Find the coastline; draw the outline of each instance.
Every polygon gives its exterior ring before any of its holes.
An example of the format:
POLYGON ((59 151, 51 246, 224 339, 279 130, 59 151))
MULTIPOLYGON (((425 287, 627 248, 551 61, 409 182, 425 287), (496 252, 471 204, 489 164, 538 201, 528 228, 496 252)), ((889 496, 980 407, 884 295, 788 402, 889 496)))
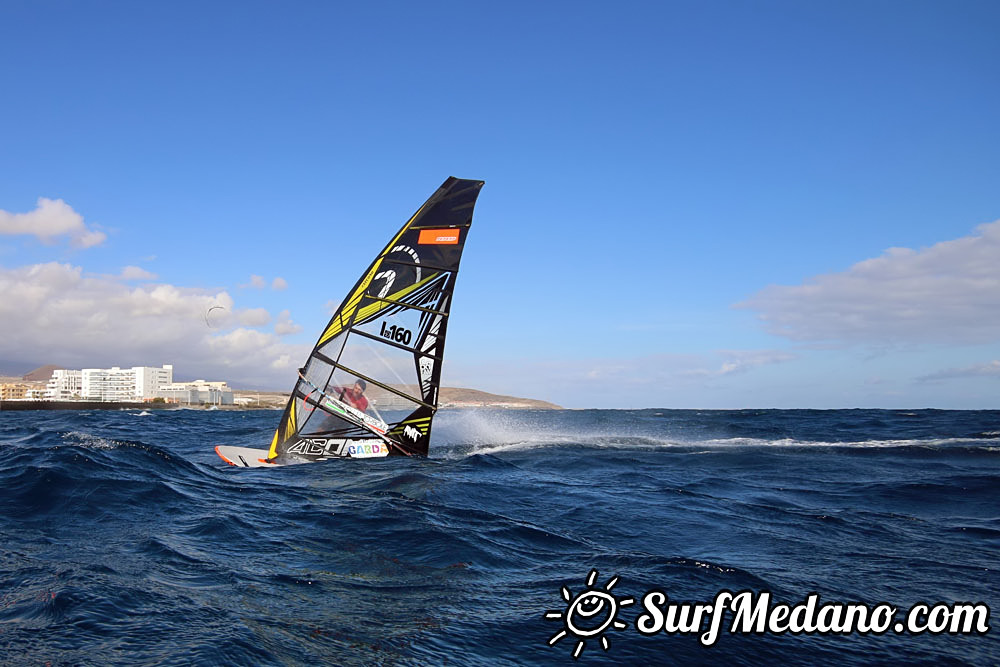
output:
POLYGON ((177 407, 177 404, 140 402, 113 402, 69 400, 65 401, 31 400, 24 400, 13 399, 0 401, 0 411, 54 410, 113 410, 136 409, 163 409, 177 407))
MULTIPOLYGON (((237 391, 233 392, 236 404, 228 405, 138 402, 110 402, 79 400, 64 400, 60 401, 16 399, 0 401, 0 411, 59 410, 159 410, 182 409, 207 410, 279 410, 284 408, 290 396, 288 392, 237 391)), ((442 387, 439 399, 439 409, 515 409, 562 410, 561 406, 540 400, 492 394, 478 390, 459 388, 442 387)))

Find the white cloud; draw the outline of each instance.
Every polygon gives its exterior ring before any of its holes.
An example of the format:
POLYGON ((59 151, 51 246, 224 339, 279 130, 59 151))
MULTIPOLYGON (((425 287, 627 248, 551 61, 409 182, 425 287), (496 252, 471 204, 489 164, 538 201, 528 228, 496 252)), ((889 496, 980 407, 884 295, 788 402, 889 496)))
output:
POLYGON ((723 360, 718 367, 705 367, 692 369, 680 372, 683 376, 711 378, 744 373, 759 367, 789 361, 796 358, 796 355, 779 351, 765 350, 730 350, 716 352, 723 360))
POLYGON ((125 266, 120 274, 120 278, 124 280, 155 280, 158 276, 139 267, 133 266, 125 266))
POLYGON ((245 328, 239 328, 222 335, 211 337, 207 342, 216 359, 227 368, 238 369, 246 369, 242 372, 255 374, 259 377, 271 378, 271 386, 279 388, 294 384, 296 366, 294 359, 305 360, 309 353, 308 346, 288 346, 272 334, 245 328), (274 370, 287 372, 273 373, 274 370))
POLYGON ((75 247, 85 248, 92 247, 101 244, 107 238, 104 232, 91 230, 80 233, 74 236, 71 242, 75 247))
POLYGON ((265 308, 254 308, 252 309, 244 309, 237 312, 238 319, 242 325, 251 327, 267 325, 271 320, 271 315, 265 308))
POLYGON ((922 249, 890 248, 882 256, 860 262, 843 272, 818 276, 800 286, 769 286, 736 307, 754 309, 771 333, 800 341, 819 341, 843 343, 896 343, 933 342, 957 344, 1000 341, 1000 221, 978 226, 977 233, 922 249))
POLYGON ((214 329, 222 329, 231 327, 234 320, 233 315, 229 310, 220 304, 214 304, 205 311, 204 318, 207 327, 214 329))
MULTIPOLYGON (((285 344, 278 335, 241 327, 230 330, 220 329, 214 316, 234 312, 234 302, 228 293, 160 284, 129 286, 116 276, 88 277, 80 267, 55 262, 0 270, 0 319, 5 325, 0 341, 0 359, 22 359, 34 362, 58 364, 69 368, 174 364, 176 376, 224 379, 239 387, 285 388, 294 377, 294 360, 305 359, 310 346, 285 344), (227 309, 213 311, 213 326, 206 324, 206 312, 215 305, 227 309)), ((237 315, 251 319, 271 319, 264 309, 236 310, 237 315)))
POLYGON ((297 365, 289 354, 282 354, 272 360, 269 366, 274 369, 285 370, 295 369, 297 365))
POLYGON ((56 237, 67 236, 75 247, 86 248, 98 245, 105 240, 106 236, 103 232, 88 228, 84 223, 83 217, 61 199, 52 200, 44 197, 40 197, 34 210, 27 213, 13 213, 0 209, 0 234, 17 235, 33 235, 46 244, 54 243, 56 237))
POLYGON ((239 285, 240 288, 247 288, 262 289, 266 286, 266 282, 263 277, 255 274, 250 275, 250 282, 246 284, 239 285))
POLYGON ((272 289, 280 291, 287 289, 288 285, 286 280, 280 277, 276 277, 272 282, 272 289))
POLYGON ((918 378, 918 382, 933 382, 952 379, 963 379, 981 377, 986 377, 1000 379, 1000 360, 994 360, 990 362, 959 368, 947 369, 927 375, 918 378))
POLYGON ((301 331, 302 327, 294 323, 290 318, 290 310, 284 310, 279 313, 275 327, 275 333, 278 335, 284 335, 297 333, 301 331))

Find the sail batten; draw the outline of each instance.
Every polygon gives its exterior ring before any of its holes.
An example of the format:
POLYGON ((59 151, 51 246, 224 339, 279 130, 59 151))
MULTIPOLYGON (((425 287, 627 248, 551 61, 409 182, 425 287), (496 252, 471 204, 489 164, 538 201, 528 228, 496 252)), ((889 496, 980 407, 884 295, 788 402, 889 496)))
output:
POLYGON ((317 460, 335 457, 427 454, 433 416, 437 409, 445 338, 454 287, 476 200, 484 182, 449 178, 409 219, 368 266, 332 316, 302 368, 268 452, 268 460, 317 460))
MULTIPOLYGON (((417 349, 408 347, 395 342, 383 339, 376 335, 370 334, 360 330, 355 330, 352 334, 361 336, 370 340, 412 353, 418 352, 417 349)), ((437 361, 441 361, 442 357, 423 352, 421 354, 437 361)))
POLYGON ((432 408, 436 409, 436 407, 422 402, 422 399, 405 393, 387 384, 383 384, 378 380, 363 374, 358 371, 343 365, 337 362, 328 361, 333 367, 339 369, 356 377, 376 385, 385 390, 395 394, 400 397, 426 406, 432 408))
POLYGON ((450 314, 447 312, 436 310, 414 304, 409 304, 384 297, 379 298, 373 297, 367 297, 374 300, 388 303, 396 305, 403 305, 409 308, 429 313, 441 315, 446 317, 450 314))
MULTIPOLYGON (((457 224, 455 225, 438 225, 418 226, 414 226, 410 229, 422 230, 431 229, 456 229, 467 228, 472 225, 466 224, 457 224)), ((475 205, 474 204, 470 205, 470 208, 475 205)))
MULTIPOLYGON (((391 260, 391 262, 386 262, 396 265, 411 267, 415 267, 421 269, 429 269, 435 271, 444 272, 449 270, 448 268, 444 267, 435 266, 424 263, 423 264, 401 260, 391 260)), ((432 229, 441 229, 436 227, 432 229)))
MULTIPOLYGON (((344 365, 327 357, 321 353, 317 352, 314 356, 318 359, 328 364, 335 369, 339 369, 355 377, 375 384, 383 388, 387 391, 394 393, 401 397, 416 403, 422 402, 420 397, 413 396, 394 388, 390 385, 385 385, 376 379, 344 365)), ((427 407, 435 407, 429 405, 427 407)))

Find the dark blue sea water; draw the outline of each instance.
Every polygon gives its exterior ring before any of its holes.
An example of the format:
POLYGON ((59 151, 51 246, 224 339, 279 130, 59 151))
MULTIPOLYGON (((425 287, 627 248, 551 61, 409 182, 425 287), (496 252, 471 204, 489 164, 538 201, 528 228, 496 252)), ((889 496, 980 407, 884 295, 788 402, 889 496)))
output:
POLYGON ((720 590, 770 591, 777 601, 797 604, 813 591, 825 602, 889 603, 903 610, 918 602, 982 602, 997 610, 1000 594, 1000 412, 931 411, 442 411, 435 422, 432 457, 320 463, 264 470, 229 468, 212 452, 215 444, 264 446, 279 418, 278 411, 162 411, 158 412, 0 412, 0 664, 176 664, 675 664, 860 664, 900 662, 994 664, 1000 661, 1000 629, 981 635, 739 635, 725 632, 707 649, 694 634, 642 636, 634 627, 644 593, 658 587, 674 601, 710 602, 720 590), (586 638, 578 661, 571 657, 581 639, 571 633, 548 645, 567 625, 569 607, 560 590, 576 597, 593 569, 595 590, 617 576, 611 594, 637 602, 618 608, 616 617, 624 626, 586 638))

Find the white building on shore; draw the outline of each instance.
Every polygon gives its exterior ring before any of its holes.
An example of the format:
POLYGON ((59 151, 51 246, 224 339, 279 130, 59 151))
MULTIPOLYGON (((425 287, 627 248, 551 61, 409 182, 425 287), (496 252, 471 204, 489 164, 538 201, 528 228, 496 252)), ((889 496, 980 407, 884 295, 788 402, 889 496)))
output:
POLYGON ((157 393, 161 386, 172 384, 173 380, 173 365, 165 365, 161 368, 149 367, 134 367, 136 394, 139 400, 148 400, 157 396, 157 393))
POLYGON ((234 405, 234 395, 232 390, 225 381, 218 381, 208 382, 204 380, 198 380, 187 383, 171 383, 160 386, 155 395, 158 398, 164 398, 167 402, 176 403, 222 405, 234 405))
POLYGON ((81 370, 81 397, 88 400, 122 402, 141 401, 154 398, 159 387, 173 382, 173 365, 165 365, 161 368, 149 367, 135 367, 123 369, 118 367, 103 369, 90 368, 81 370))
POLYGON ((82 371, 76 370, 57 369, 53 371, 52 375, 46 386, 45 394, 45 398, 49 400, 71 400, 75 398, 80 398, 82 394, 82 371))
POLYGON ((234 405, 234 393, 225 381, 212 381, 199 380, 177 384, 173 380, 173 365, 165 365, 161 367, 143 367, 99 369, 93 368, 78 370, 54 370, 45 390, 45 398, 51 400, 72 400, 76 399, 111 402, 147 402, 152 401, 191 404, 234 405))

